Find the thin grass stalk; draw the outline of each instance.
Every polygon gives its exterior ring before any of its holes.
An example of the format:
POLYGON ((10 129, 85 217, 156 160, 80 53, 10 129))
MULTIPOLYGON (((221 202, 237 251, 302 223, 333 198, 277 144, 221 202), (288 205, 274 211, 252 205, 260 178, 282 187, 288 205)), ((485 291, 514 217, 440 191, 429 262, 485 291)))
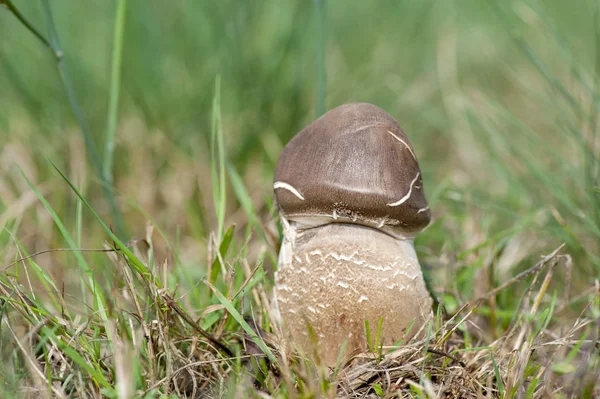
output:
POLYGON ((55 55, 60 76, 71 107, 84 138, 87 150, 90 155, 93 166, 102 183, 103 190, 111 210, 118 234, 124 237, 124 229, 122 224, 121 217, 112 188, 105 179, 103 174, 101 161, 93 141, 91 131, 84 115, 77 97, 72 78, 67 65, 64 59, 64 53, 61 47, 57 31, 55 27, 50 5, 48 0, 42 0, 42 2, 48 25, 51 49, 55 55))
MULTIPOLYGON (((75 239, 77 248, 82 248, 83 219, 83 204, 81 200, 77 198, 76 209, 76 228, 75 239)), ((88 299, 85 280, 84 278, 85 274, 81 268, 78 268, 80 276, 81 286, 80 285, 81 293, 81 298, 84 305, 88 306, 88 299)))
POLYGON ((93 166, 98 170, 101 170, 101 165, 99 155, 93 142, 91 132, 88 124, 84 116, 78 100, 76 94, 73 82, 67 65, 64 59, 64 53, 61 47, 48 0, 42 0, 43 5, 47 20, 50 39, 50 48, 53 52, 56 58, 58 70, 66 92, 67 97, 77 122, 83 134, 86 146, 90 155, 93 166))
MULTIPOLYGON (((103 320, 106 321, 108 317, 106 301, 104 294, 98 285, 94 275, 94 272, 85 259, 80 251, 72 251, 78 263, 78 267, 86 276, 88 280, 86 287, 89 292, 93 294, 94 298, 94 307, 98 312, 103 320)), ((73 249, 78 248, 75 243, 68 230, 60 218, 46 199, 21 170, 22 176, 30 188, 34 193, 52 218, 56 226, 67 243, 69 247, 73 249)), ((85 284, 85 280, 81 281, 85 284)))
POLYGON ((211 124, 211 141, 210 145, 211 163, 211 174, 213 190, 213 198, 215 210, 217 217, 217 224, 216 243, 220 243, 223 237, 226 206, 226 187, 225 164, 225 156, 220 104, 221 86, 221 79, 218 75, 215 81, 215 93, 213 99, 213 104, 211 124))
MULTIPOLYGON (((34 27, 18 9, 13 3, 12 0, 4 0, 4 3, 10 12, 35 36, 43 43, 49 48, 52 49, 51 45, 43 35, 34 27)), ((3 3, 1 0, 0 4, 3 3)))
POLYGON ((115 29, 114 33, 112 54, 111 77, 106 136, 106 145, 104 154, 103 173, 104 180, 111 185, 113 181, 113 166, 115 143, 115 133, 118 115, 119 98, 121 81, 121 71, 124 31, 126 16, 126 10, 127 0, 119 0, 115 17, 115 29))
POLYGON ((104 194, 109 204, 111 210, 118 234, 124 236, 124 230, 121 217, 112 188, 103 171, 101 160, 95 146, 92 138, 92 134, 77 97, 73 81, 67 65, 64 59, 64 53, 61 47, 56 28, 55 27, 51 9, 48 0, 42 0, 42 4, 48 25, 49 39, 45 38, 25 17, 18 9, 11 0, 5 0, 4 2, 11 13, 37 38, 51 51, 56 61, 57 67, 71 108, 84 139, 87 151, 90 157, 92 165, 100 179, 103 189, 104 194))
POLYGON ((326 96, 327 78, 325 60, 325 54, 327 38, 327 12, 325 0, 314 0, 315 5, 314 7, 317 26, 317 85, 316 106, 315 110, 317 118, 324 114, 326 105, 325 102, 326 96))

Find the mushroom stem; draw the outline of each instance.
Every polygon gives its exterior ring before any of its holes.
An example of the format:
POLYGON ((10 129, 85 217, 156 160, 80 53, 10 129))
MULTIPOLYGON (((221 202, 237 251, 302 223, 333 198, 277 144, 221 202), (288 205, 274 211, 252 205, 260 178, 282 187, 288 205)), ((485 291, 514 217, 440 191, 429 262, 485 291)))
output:
POLYGON ((371 227, 344 223, 333 223, 300 230, 295 223, 286 221, 282 247, 276 279, 275 295, 279 314, 292 341, 306 351, 317 349, 325 364, 334 364, 342 344, 346 341, 346 354, 359 350, 367 350, 365 318, 369 321, 371 337, 376 337, 379 319, 384 318, 379 342, 385 345, 392 345, 402 339, 413 336, 430 316, 432 301, 425 286, 420 266, 411 239, 398 239, 371 227), (406 328, 414 321, 413 327, 407 333, 406 328), (310 330, 315 332, 315 337, 310 337, 310 330))

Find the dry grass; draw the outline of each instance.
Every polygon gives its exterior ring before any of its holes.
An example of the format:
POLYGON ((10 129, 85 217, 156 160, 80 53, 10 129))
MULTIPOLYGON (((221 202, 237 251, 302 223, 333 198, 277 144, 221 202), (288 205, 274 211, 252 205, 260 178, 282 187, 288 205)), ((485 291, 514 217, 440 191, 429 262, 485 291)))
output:
MULTIPOLYGON (((4 367, 2 372, 26 373, 19 378, 18 397, 154 397, 159 393, 181 397, 262 397, 398 398, 419 397, 430 398, 595 397, 600 393, 598 345, 598 321, 584 315, 599 306, 600 294, 597 283, 584 296, 588 303, 573 323, 568 325, 554 316, 569 307, 568 301, 547 300, 546 291, 558 269, 567 267, 571 261, 569 255, 559 255, 562 246, 528 269, 485 295, 462 304, 452 316, 439 307, 437 316, 421 335, 427 338, 396 348, 380 348, 374 353, 357 354, 334 369, 324 369, 285 345, 276 330, 268 333, 258 326, 267 325, 269 302, 265 280, 256 278, 259 269, 246 268, 242 284, 229 291, 228 298, 233 304, 238 294, 248 289, 252 303, 247 321, 277 357, 271 361, 247 332, 228 331, 228 312, 207 330, 200 325, 212 312, 223 312, 224 303, 207 306, 199 319, 190 315, 182 305, 188 300, 186 291, 164 289, 170 274, 168 263, 158 263, 150 269, 153 279, 138 273, 121 252, 106 248, 117 277, 104 315, 84 309, 73 312, 73 304, 56 288, 57 307, 42 306, 43 298, 19 284, 14 277, 0 284, 0 293, 3 298, 3 330, 17 346, 11 353, 12 364, 4 367), (491 338, 479 311, 502 291, 528 280, 517 311, 499 339, 491 338)), ((152 257, 150 245, 145 241, 130 244, 140 259, 152 257)), ((28 270, 34 257, 18 261, 28 270)), ((231 279, 231 268, 225 279, 231 279)))

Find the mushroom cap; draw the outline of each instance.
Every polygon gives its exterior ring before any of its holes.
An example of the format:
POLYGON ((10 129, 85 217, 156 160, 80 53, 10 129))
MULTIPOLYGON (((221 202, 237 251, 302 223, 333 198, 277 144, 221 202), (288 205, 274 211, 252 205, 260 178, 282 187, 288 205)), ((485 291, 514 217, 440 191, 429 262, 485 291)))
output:
POLYGON ((376 106, 365 103, 353 103, 340 106, 330 111, 303 129, 283 149, 275 170, 274 186, 276 197, 283 215, 290 220, 316 225, 334 222, 348 222, 367 225, 402 234, 414 234, 426 227, 430 221, 430 212, 425 196, 418 162, 410 142, 398 124, 387 112, 376 106))

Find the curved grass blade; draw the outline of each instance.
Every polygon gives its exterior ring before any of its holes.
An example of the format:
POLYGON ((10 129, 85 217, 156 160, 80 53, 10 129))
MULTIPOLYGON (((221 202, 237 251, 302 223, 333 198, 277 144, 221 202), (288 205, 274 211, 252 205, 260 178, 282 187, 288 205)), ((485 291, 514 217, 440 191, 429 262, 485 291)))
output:
POLYGON ((270 349, 264 342, 262 338, 258 336, 255 332, 245 320, 232 303, 220 292, 211 284, 207 282, 208 287, 211 289, 219 301, 231 315, 240 325, 243 329, 249 336, 259 347, 265 354, 274 365, 279 364, 277 359, 270 349))
POLYGON ((158 278, 152 275, 146 267, 134 254, 112 231, 99 216, 80 191, 75 186, 62 172, 50 159, 49 161, 52 166, 60 175, 63 179, 71 188, 96 219, 104 230, 115 244, 115 245, 126 257, 133 269, 138 273, 145 278, 151 278, 154 284, 156 284, 158 288, 162 288, 162 285, 158 278))
MULTIPOLYGON (((73 252, 78 262, 79 267, 81 268, 88 278, 89 283, 84 283, 89 291, 93 294, 96 301, 96 305, 100 311, 102 317, 106 322, 107 318, 105 297, 100 288, 96 283, 96 280, 91 269, 80 251, 74 250, 73 252)), ((21 174, 30 188, 38 198, 54 221, 60 232, 70 248, 77 249, 78 247, 60 218, 45 198, 27 177, 21 169, 19 168, 21 174)))

